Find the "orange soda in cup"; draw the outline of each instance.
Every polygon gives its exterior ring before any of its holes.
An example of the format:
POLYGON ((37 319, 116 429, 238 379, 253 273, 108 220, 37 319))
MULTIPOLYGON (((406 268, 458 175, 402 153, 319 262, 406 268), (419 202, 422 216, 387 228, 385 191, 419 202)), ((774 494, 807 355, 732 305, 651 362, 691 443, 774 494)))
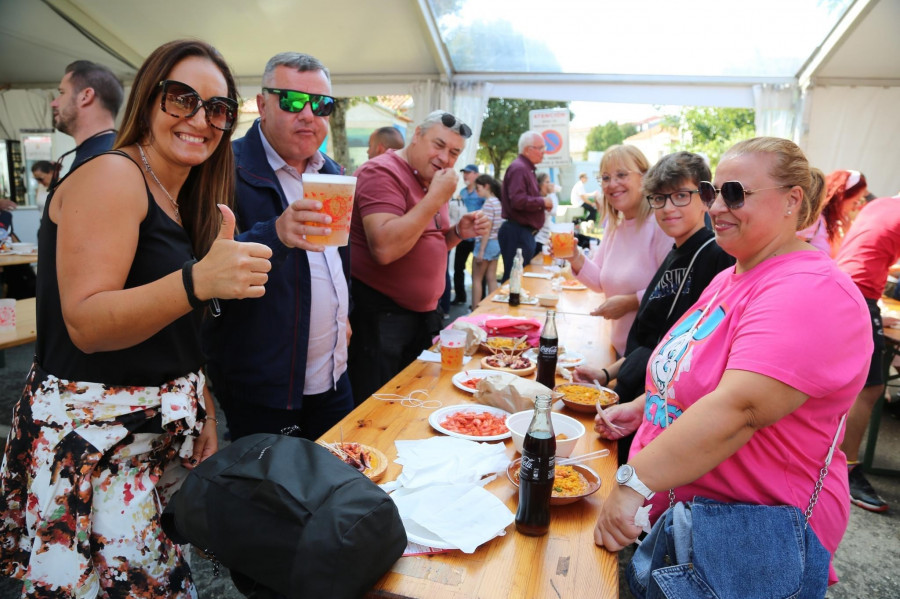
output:
POLYGON ((542 262, 544 266, 548 266, 552 265, 553 259, 549 245, 542 246, 542 262))
POLYGON ((550 223, 550 244, 553 256, 556 258, 570 258, 575 256, 576 250, 576 243, 574 233, 574 225, 571 223, 550 223))
POLYGON ((339 175, 332 175, 313 173, 302 173, 303 199, 320 201, 322 205, 321 212, 329 215, 332 220, 330 225, 309 222, 304 224, 316 226, 327 226, 332 230, 330 235, 305 235, 308 242, 330 246, 344 246, 348 245, 351 218, 356 182, 356 177, 339 175))

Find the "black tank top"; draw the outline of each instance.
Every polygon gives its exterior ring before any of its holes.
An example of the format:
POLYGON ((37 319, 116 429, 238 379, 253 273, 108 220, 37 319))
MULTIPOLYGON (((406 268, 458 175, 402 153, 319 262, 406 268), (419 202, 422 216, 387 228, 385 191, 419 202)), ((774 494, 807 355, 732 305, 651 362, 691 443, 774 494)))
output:
MULTIPOLYGON (((73 344, 62 316, 57 277, 57 226, 50 218, 50 205, 57 187, 48 197, 41 221, 39 236, 39 251, 40 261, 37 277, 36 311, 37 323, 36 359, 46 372, 66 380, 93 382, 119 386, 155 386, 202 368, 203 359, 199 338, 201 310, 195 310, 170 324, 148 339, 127 349, 86 354, 73 344)), ((186 231, 171 219, 155 202, 145 182, 148 199, 147 217, 141 222, 135 256, 124 287, 133 288, 152 282, 180 269, 184 262, 192 258, 192 246, 186 231)), ((121 152, 109 152, 123 155, 140 167, 132 158, 121 152)))

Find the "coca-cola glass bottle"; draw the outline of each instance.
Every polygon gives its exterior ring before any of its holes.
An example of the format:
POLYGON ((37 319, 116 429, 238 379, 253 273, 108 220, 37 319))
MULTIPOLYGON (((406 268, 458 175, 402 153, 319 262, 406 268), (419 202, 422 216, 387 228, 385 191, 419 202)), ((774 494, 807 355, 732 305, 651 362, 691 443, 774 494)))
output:
POLYGON ((541 384, 552 390, 554 388, 558 355, 558 336, 555 321, 555 310, 548 310, 545 323, 540 335, 539 342, 539 349, 537 359, 537 368, 536 381, 541 384))
POLYGON ((556 442, 551 419, 551 396, 539 394, 534 403, 534 414, 524 439, 519 478, 519 500, 515 520, 517 532, 531 536, 539 536, 547 533, 550 521, 550 504, 555 474, 555 460, 556 442))

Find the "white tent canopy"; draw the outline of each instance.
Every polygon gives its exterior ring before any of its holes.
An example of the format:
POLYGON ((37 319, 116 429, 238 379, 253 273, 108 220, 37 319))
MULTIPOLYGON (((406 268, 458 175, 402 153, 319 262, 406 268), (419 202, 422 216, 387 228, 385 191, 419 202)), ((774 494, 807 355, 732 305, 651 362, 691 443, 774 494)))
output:
POLYGON ((757 108, 757 131, 792 137, 804 147, 813 163, 827 172, 840 167, 863 170, 876 194, 892 194, 900 190, 898 135, 900 131, 900 39, 895 33, 900 21, 900 0, 684 0, 675 4, 665 0, 558 0, 552 3, 534 0, 332 0, 325 2, 291 0, 0 0, 0 91, 0 122, 0 137, 15 137, 20 129, 50 127, 49 98, 68 62, 84 58, 105 64, 129 83, 140 63, 160 43, 182 37, 197 37, 214 43, 233 67, 245 98, 255 95, 265 61, 276 52, 291 50, 310 52, 330 67, 336 96, 406 93, 415 97, 415 122, 435 107, 450 109, 475 126, 476 135, 488 97, 748 107, 757 108))

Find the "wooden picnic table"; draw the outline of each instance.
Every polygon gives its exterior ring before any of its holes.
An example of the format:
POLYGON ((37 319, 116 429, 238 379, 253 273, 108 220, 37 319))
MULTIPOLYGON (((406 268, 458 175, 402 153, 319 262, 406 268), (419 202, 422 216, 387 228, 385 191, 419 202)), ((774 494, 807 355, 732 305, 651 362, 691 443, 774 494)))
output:
MULTIPOLYGON (((558 400, 553 408, 581 421, 588 432, 579 442, 573 456, 608 447, 611 456, 587 463, 602 477, 600 491, 571 505, 553 507, 550 531, 543 537, 530 537, 517 533, 513 524, 507 527, 505 536, 494 538, 469 555, 457 550, 436 554, 401 557, 369 593, 367 597, 420 598, 424 597, 499 599, 526 597, 618 597, 618 556, 594 545, 592 532, 601 503, 612 488, 616 466, 616 442, 601 441, 593 431, 593 415, 569 411, 558 400)), ((402 406, 399 401, 385 401, 371 397, 320 438, 325 442, 353 441, 371 445, 383 451, 391 462, 381 482, 395 480, 402 467, 392 462, 398 455, 393 441, 423 439, 437 435, 427 422, 432 409, 402 406)), ((556 321, 561 345, 585 355, 588 362, 604 366, 614 360, 608 322, 588 313, 602 301, 602 296, 589 290, 561 290, 556 321)), ((452 386, 452 371, 442 371, 440 364, 416 360, 386 384, 378 393, 405 397, 423 389, 431 400, 438 400, 443 406, 474 403, 473 396, 452 386)), ((508 304, 491 301, 495 294, 485 299, 472 313, 475 317, 494 314, 531 317, 544 322, 546 308, 528 305, 511 308, 508 304)), ((502 473, 485 487, 516 511, 518 491, 502 473)), ((550 280, 525 277, 522 287, 532 295, 550 290, 550 280)), ((480 352, 463 368, 480 368, 479 359, 487 354, 480 352)), ((505 442, 509 458, 516 456, 511 440, 505 442)), ((527 272, 544 273, 542 266, 528 266, 527 272)))
POLYGON ((35 251, 30 253, 0 253, 0 268, 7 266, 38 263, 38 256, 35 251))

